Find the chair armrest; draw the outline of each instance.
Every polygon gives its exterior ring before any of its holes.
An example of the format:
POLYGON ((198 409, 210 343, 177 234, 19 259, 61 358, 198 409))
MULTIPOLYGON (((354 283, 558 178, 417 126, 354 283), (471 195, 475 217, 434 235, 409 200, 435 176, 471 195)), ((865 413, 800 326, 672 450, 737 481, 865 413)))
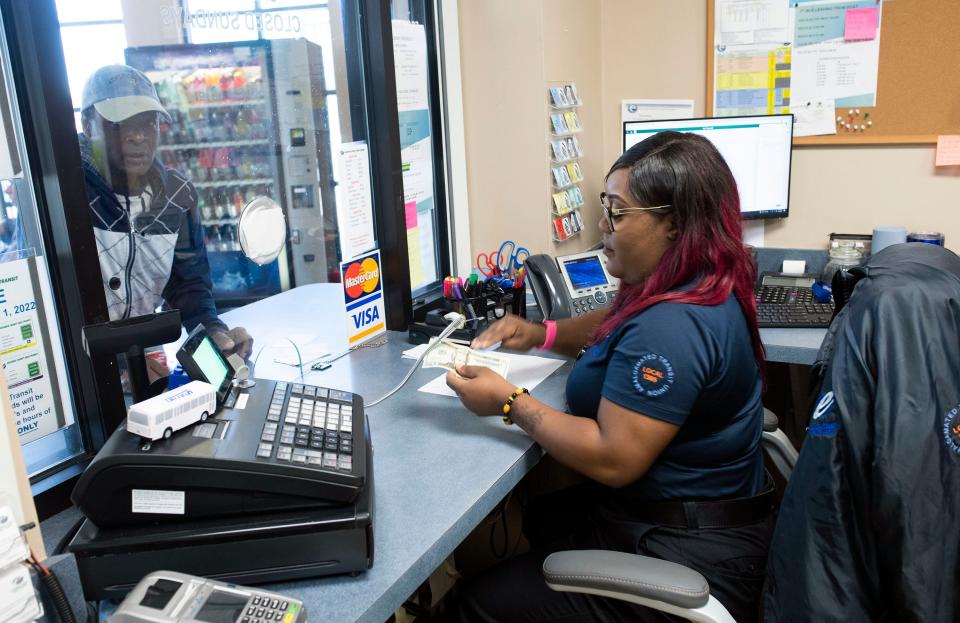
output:
POLYGON ((556 552, 547 557, 543 564, 543 572, 546 583, 556 590, 596 590, 659 601, 684 609, 696 609, 706 605, 709 598, 709 584, 700 573, 678 564, 650 557, 611 551, 593 550, 556 552))

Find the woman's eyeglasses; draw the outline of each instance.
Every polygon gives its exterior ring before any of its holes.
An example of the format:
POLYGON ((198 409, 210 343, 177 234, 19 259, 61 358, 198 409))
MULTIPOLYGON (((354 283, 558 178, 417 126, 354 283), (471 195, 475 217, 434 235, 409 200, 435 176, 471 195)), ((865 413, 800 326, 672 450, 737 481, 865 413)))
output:
POLYGON ((658 210, 672 207, 670 204, 657 206, 645 207, 638 207, 616 208, 612 203, 606 192, 600 192, 600 202, 609 227, 611 232, 615 231, 614 220, 629 212, 658 210))

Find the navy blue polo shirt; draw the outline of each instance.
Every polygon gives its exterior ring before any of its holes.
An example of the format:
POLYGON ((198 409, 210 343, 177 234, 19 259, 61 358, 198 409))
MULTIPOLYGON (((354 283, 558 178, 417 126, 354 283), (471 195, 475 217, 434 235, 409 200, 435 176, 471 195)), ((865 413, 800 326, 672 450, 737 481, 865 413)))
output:
POLYGON ((733 294, 724 303, 715 306, 669 303, 656 304, 631 318, 600 343, 588 349, 577 362, 566 383, 567 401, 571 414, 596 419, 601 397, 633 412, 681 426, 679 431, 643 478, 611 493, 620 502, 672 499, 704 499, 752 496, 761 492, 764 480, 760 441, 763 421, 762 382, 754 357, 747 321, 733 294))

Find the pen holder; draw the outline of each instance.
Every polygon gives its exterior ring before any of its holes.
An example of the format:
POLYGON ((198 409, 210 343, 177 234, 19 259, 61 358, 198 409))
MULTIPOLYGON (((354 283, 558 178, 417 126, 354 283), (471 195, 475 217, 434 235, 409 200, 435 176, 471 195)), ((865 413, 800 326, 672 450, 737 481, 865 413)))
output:
POLYGON ((526 288, 524 283, 519 288, 515 288, 512 290, 511 309, 511 313, 522 318, 526 318, 526 288))
POLYGON ((487 321, 487 309, 488 301, 486 296, 478 295, 479 296, 469 297, 462 299, 446 299, 446 304, 447 308, 463 315, 467 319, 468 326, 477 323, 484 325, 487 321))

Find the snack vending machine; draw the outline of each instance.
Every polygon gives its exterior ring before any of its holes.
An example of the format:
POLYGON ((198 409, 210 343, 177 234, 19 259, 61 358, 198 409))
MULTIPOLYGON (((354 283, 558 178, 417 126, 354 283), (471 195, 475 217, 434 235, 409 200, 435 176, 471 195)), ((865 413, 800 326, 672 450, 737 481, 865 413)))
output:
POLYGON ((338 280, 336 216, 324 80, 320 46, 303 39, 127 48, 126 63, 144 72, 154 83, 160 99, 172 119, 162 126, 158 156, 163 163, 188 175, 196 188, 216 301, 220 308, 243 305, 297 285, 338 280), (258 195, 270 197, 283 207, 288 227, 287 250, 274 262, 261 267, 246 259, 240 247, 237 225, 244 205, 258 195))

